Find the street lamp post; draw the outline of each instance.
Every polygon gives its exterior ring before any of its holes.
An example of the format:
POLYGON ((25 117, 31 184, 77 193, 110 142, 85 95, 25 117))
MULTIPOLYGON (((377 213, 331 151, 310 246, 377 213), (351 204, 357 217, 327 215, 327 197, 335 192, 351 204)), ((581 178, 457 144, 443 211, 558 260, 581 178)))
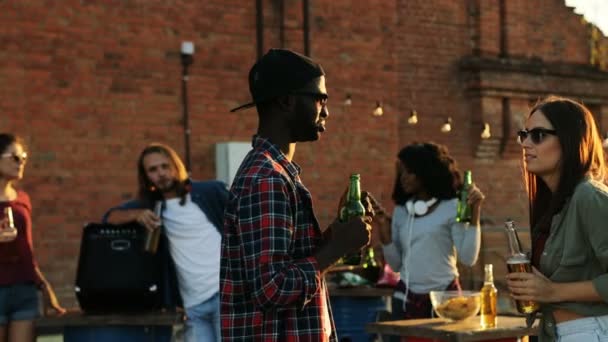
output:
POLYGON ((194 43, 185 40, 181 45, 182 82, 182 102, 183 120, 185 144, 185 161, 188 174, 192 173, 191 172, 190 140, 191 130, 189 120, 188 104, 187 83, 189 78, 188 73, 188 67, 193 63, 194 43))

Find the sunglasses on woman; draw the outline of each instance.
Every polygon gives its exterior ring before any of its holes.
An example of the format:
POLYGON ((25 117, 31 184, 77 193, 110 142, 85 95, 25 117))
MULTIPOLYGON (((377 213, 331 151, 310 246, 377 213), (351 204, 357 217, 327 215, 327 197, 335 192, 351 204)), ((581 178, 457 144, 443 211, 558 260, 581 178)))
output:
POLYGON ((556 135, 557 133, 555 130, 538 127, 529 130, 523 129, 517 132, 518 141, 521 145, 526 140, 529 135, 533 144, 537 145, 543 142, 545 138, 549 135, 556 135))
POLYGON ((12 160, 16 163, 25 163, 27 160, 27 154, 28 153, 24 152, 20 154, 14 153, 7 153, 0 155, 0 158, 12 158, 12 160))

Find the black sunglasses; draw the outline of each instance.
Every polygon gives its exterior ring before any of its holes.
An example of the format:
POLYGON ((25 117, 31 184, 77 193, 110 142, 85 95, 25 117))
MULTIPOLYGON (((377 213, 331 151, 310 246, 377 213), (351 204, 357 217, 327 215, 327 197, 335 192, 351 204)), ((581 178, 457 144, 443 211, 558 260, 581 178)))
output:
POLYGON ((12 158, 12 160, 16 163, 21 163, 21 162, 25 163, 27 160, 27 153, 25 152, 21 153, 23 154, 11 153, 7 153, 0 155, 1 158, 12 158))
POLYGON ((316 93, 312 92, 298 91, 293 91, 295 92, 291 92, 291 94, 298 95, 310 96, 314 98, 316 100, 322 102, 322 104, 326 104, 328 97, 326 94, 316 93))
POLYGON ((518 141, 521 145, 526 140, 528 136, 530 136, 532 143, 536 145, 540 144, 548 135, 556 135, 557 133, 555 130, 537 127, 529 130, 523 129, 517 132, 518 141))

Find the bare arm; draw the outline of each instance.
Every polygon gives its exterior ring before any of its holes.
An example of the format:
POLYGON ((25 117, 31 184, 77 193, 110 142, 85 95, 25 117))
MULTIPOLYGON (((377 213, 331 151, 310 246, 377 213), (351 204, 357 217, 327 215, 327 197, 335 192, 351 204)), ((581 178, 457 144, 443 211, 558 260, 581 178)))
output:
MULTIPOLYGON (((515 299, 530 299, 542 302, 599 302, 608 303, 608 272, 597 275, 592 279, 563 283, 553 282, 534 268, 534 273, 514 273, 507 275, 507 283, 515 299)), ((578 213, 576 225, 563 227, 560 229, 576 229, 580 234, 584 234, 591 247, 593 254, 588 260, 579 267, 595 267, 587 264, 597 262, 603 271, 608 269, 608 249, 604 246, 608 246, 608 234, 605 229, 605 223, 608 219, 608 194, 604 191, 588 187, 587 191, 575 192, 572 199, 574 207, 578 213)))
POLYGON ((481 205, 485 198, 485 196, 475 184, 472 184, 468 190, 469 191, 467 201, 468 205, 470 205, 472 210, 471 213, 471 220, 470 225, 476 227, 480 227, 481 205))
POLYGON ((534 268, 532 273, 511 273, 507 275, 507 283, 514 299, 519 300, 532 300, 545 303, 570 301, 575 302, 603 302, 604 300, 600 295, 592 281, 586 281, 563 283, 552 282, 541 273, 534 268))
POLYGON ((551 295, 555 298, 555 302, 575 301, 586 302, 600 302, 604 301, 597 291, 592 281, 580 281, 582 282, 562 283, 553 283, 550 289, 551 295))
POLYGON ((67 311, 60 305, 55 293, 51 285, 45 277, 38 267, 36 267, 35 270, 37 276, 40 280, 41 283, 40 288, 43 294, 44 305, 44 310, 43 314, 46 315, 46 310, 49 306, 56 311, 57 314, 63 314, 67 311))

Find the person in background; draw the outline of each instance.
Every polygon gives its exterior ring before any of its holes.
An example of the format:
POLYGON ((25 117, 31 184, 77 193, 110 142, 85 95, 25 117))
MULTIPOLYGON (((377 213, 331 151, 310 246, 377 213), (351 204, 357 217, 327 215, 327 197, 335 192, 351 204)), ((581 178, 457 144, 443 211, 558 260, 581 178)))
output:
MULTIPOLYGON (((40 270, 35 259, 33 251, 31 204, 28 194, 15 188, 14 183, 23 178, 24 171, 28 155, 21 139, 13 134, 0 133, 0 213, 4 212, 5 208, 10 207, 12 211, 13 221, 17 233, 14 238, 0 242, 0 342, 14 342, 35 341, 35 331, 34 320, 40 316, 39 307, 38 290, 42 291, 43 297, 45 302, 44 306, 50 306, 58 314, 65 314, 65 309, 61 307, 51 286, 40 270)), ((2 215, 0 221, 0 234, 5 233, 12 229, 8 217, 2 215)))
POLYGON ((460 174, 455 161, 449 154, 445 146, 432 143, 414 143, 403 148, 398 154, 397 173, 392 196, 395 206, 392 217, 382 210, 377 211, 375 220, 383 245, 384 257, 393 270, 400 271, 400 280, 393 296, 392 307, 392 319, 432 318, 432 307, 428 293, 433 290, 453 290, 460 289, 457 261, 469 266, 475 264, 479 253, 481 241, 480 222, 481 205, 485 195, 473 184, 469 189, 467 202, 472 208, 471 223, 456 222, 458 200, 457 193, 461 186, 460 174))
POLYGON ((592 114, 584 105, 567 98, 550 96, 533 107, 527 119, 524 129, 518 132, 518 137, 523 153, 524 177, 529 199, 533 273, 512 273, 507 275, 507 284, 515 300, 534 300, 540 304, 542 315, 539 332, 539 341, 608 341, 608 189, 605 184, 607 174, 602 142, 592 114))
POLYGON ((171 296, 165 299, 165 306, 183 305, 186 315, 184 334, 186 342, 199 342, 221 341, 219 313, 219 274, 221 231, 223 224, 223 214, 227 196, 227 190, 224 183, 217 181, 191 181, 181 160, 175 151, 167 145, 152 142, 141 153, 137 165, 139 185, 137 199, 125 203, 118 207, 110 209, 102 221, 113 224, 120 224, 130 222, 137 222, 151 232, 158 229, 162 220, 161 242, 159 248, 165 267, 163 272, 171 285, 168 290, 171 296), (163 201, 162 217, 158 217, 152 210, 156 201, 163 201), (175 289, 176 281, 179 294, 175 289))
POLYGON ((345 254, 359 250, 370 241, 369 220, 357 217, 343 223, 335 222, 322 231, 314 213, 311 195, 300 179, 301 168, 293 161, 297 142, 317 141, 326 129, 328 113, 324 71, 320 65, 309 58, 286 49, 272 49, 252 66, 249 76, 249 85, 254 102, 235 109, 257 106, 259 122, 257 134, 253 138, 253 148, 244 159, 233 181, 226 211, 221 263, 221 306, 223 341, 337 341, 335 328, 330 311, 324 272, 345 254))

